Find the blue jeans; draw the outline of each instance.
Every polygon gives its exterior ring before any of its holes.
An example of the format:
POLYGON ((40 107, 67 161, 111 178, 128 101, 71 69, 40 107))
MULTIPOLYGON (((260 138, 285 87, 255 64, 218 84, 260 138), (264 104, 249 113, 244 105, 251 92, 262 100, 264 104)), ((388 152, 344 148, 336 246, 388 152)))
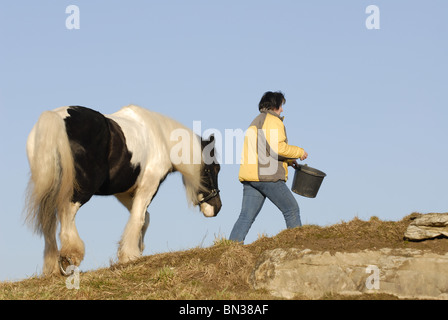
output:
POLYGON ((243 182, 243 195, 242 208, 239 217, 234 226, 230 235, 229 240, 240 242, 244 242, 245 238, 262 207, 266 198, 267 198, 278 207, 284 216, 287 228, 292 228, 301 226, 300 211, 298 204, 292 193, 287 186, 285 182, 280 180, 276 182, 243 182))

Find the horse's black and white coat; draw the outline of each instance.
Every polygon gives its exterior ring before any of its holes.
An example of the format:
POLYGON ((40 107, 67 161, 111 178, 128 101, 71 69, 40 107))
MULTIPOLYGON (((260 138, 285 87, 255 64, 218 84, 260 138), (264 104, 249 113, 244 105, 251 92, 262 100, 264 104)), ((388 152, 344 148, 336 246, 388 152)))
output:
POLYGON ((146 210, 161 184, 169 173, 178 171, 182 174, 188 201, 193 205, 198 205, 205 216, 210 217, 217 215, 221 207, 217 180, 219 165, 214 157, 214 141, 213 136, 207 141, 203 141, 189 129, 174 120, 160 114, 134 105, 130 105, 111 115, 104 115, 91 109, 78 106, 64 107, 43 113, 29 135, 27 143, 27 152, 31 170, 31 175, 28 193, 28 220, 34 224, 35 230, 43 234, 45 239, 44 264, 44 274, 56 273, 67 264, 79 265, 84 257, 84 245, 76 229, 75 216, 80 207, 94 195, 114 195, 131 213, 120 242, 118 257, 120 262, 126 262, 140 256, 143 250, 143 239, 149 223, 149 215, 146 210), (179 130, 190 138, 186 143, 188 154, 187 161, 173 161, 173 147, 180 142, 172 134, 179 130), (214 161, 204 161, 204 156, 202 151, 199 160, 195 162, 193 150, 212 150, 209 156, 214 161), (60 235, 61 249, 57 250, 56 229, 58 221, 60 225, 60 235))
POLYGON ((72 202, 84 204, 89 200, 92 195, 111 195, 124 192, 130 189, 135 183, 141 171, 141 162, 132 163, 132 154, 126 146, 126 139, 121 128, 116 121, 106 117, 98 112, 84 107, 75 106, 65 109, 69 116, 65 117, 64 120, 74 160, 76 172, 76 179, 78 186, 74 193, 72 202))

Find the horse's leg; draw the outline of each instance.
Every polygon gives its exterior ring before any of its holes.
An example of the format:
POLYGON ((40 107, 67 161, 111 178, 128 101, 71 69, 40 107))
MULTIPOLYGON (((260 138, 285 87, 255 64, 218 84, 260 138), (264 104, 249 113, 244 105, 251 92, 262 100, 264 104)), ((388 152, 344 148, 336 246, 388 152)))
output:
POLYGON ((154 173, 146 172, 142 183, 136 190, 133 198, 132 207, 130 211, 130 216, 121 239, 118 251, 118 258, 120 263, 127 262, 138 258, 142 255, 139 246, 142 234, 146 231, 145 222, 150 220, 146 218, 146 211, 153 197, 156 193, 160 184, 166 175, 166 171, 161 175, 154 173))
POLYGON ((151 197, 135 194, 134 199, 129 219, 121 239, 118 251, 118 258, 120 263, 124 263, 138 258, 141 256, 141 252, 139 246, 141 239, 142 230, 144 226, 145 222, 145 217, 146 209, 150 202, 151 197))
MULTIPOLYGON (((127 193, 120 193, 122 194, 117 194, 115 195, 118 200, 127 208, 130 213, 131 211, 133 202, 133 198, 131 194, 127 193)), ((144 249, 144 237, 147 229, 149 225, 149 214, 147 210, 145 213, 145 221, 141 231, 139 246, 140 252, 143 253, 144 249)))
POLYGON ((56 231, 57 223, 55 223, 48 232, 44 234, 45 244, 44 255, 44 259, 43 274, 46 275, 59 274, 59 268, 58 263, 59 253, 57 245, 56 235, 56 231))
POLYGON ((58 213, 60 221, 61 226, 60 235, 61 247, 60 254, 62 266, 64 269, 68 265, 72 264, 78 266, 79 266, 84 257, 85 250, 83 242, 79 236, 75 223, 75 218, 76 214, 80 207, 80 203, 73 203, 71 202, 67 204, 66 209, 59 213, 58 213))
POLYGON ((148 211, 146 211, 145 216, 145 221, 141 231, 141 235, 139 245, 139 247, 142 254, 145 247, 144 242, 144 237, 146 233, 147 229, 149 225, 149 222, 150 220, 148 211))

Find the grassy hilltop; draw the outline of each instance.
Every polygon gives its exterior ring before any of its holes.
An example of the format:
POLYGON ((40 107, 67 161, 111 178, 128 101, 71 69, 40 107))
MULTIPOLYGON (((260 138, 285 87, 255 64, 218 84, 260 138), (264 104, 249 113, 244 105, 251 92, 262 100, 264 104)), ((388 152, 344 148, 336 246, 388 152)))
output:
MULTIPOLYGON (((324 227, 309 225, 294 229, 284 231, 273 237, 262 237, 250 245, 239 245, 224 239, 216 240, 214 245, 208 248, 194 248, 186 251, 172 252, 143 257, 134 262, 122 265, 118 264, 98 270, 80 273, 79 289, 66 289, 66 278, 61 276, 47 277, 34 277, 18 282, 0 282, 0 299, 198 299, 276 299, 265 290, 253 290, 248 280, 258 258, 263 251, 278 248, 296 248, 335 252, 352 252, 365 249, 396 248, 412 248, 430 250, 439 253, 446 253, 448 249, 448 239, 437 239, 421 242, 411 242, 403 240, 403 235, 412 218, 419 214, 412 214, 399 221, 382 221, 374 216, 367 222, 356 218, 350 221, 324 227)), ((383 295, 364 295, 353 297, 328 296, 324 298, 333 299, 393 299, 393 296, 383 295)))

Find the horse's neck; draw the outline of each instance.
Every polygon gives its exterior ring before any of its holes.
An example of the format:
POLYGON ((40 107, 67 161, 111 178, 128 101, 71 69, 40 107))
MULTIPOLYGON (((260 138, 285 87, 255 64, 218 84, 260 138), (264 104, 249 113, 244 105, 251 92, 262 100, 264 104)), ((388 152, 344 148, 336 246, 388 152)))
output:
POLYGON ((186 127, 177 121, 170 118, 157 112, 152 111, 133 105, 131 105, 123 108, 115 114, 130 119, 135 119, 135 114, 139 118, 143 120, 147 129, 153 131, 153 138, 159 142, 165 144, 171 162, 174 169, 182 174, 189 201, 196 205, 197 202, 197 192, 202 188, 201 177, 202 160, 201 143, 201 139, 198 135, 194 134, 192 130, 186 127), (171 154, 172 150, 184 152, 189 156, 183 158, 182 161, 173 161, 172 156, 177 156, 176 152, 171 154))
POLYGON ((198 191, 202 189, 201 173, 203 164, 201 141, 201 137, 194 133, 191 129, 172 119, 163 115, 158 114, 164 123, 163 128, 165 132, 166 141, 172 165, 176 170, 182 174, 188 197, 191 202, 195 204, 198 191), (178 155, 181 159, 172 159, 171 157, 177 157, 178 155), (176 151, 171 154, 172 149, 176 151), (178 153, 180 150, 181 154, 178 153))

